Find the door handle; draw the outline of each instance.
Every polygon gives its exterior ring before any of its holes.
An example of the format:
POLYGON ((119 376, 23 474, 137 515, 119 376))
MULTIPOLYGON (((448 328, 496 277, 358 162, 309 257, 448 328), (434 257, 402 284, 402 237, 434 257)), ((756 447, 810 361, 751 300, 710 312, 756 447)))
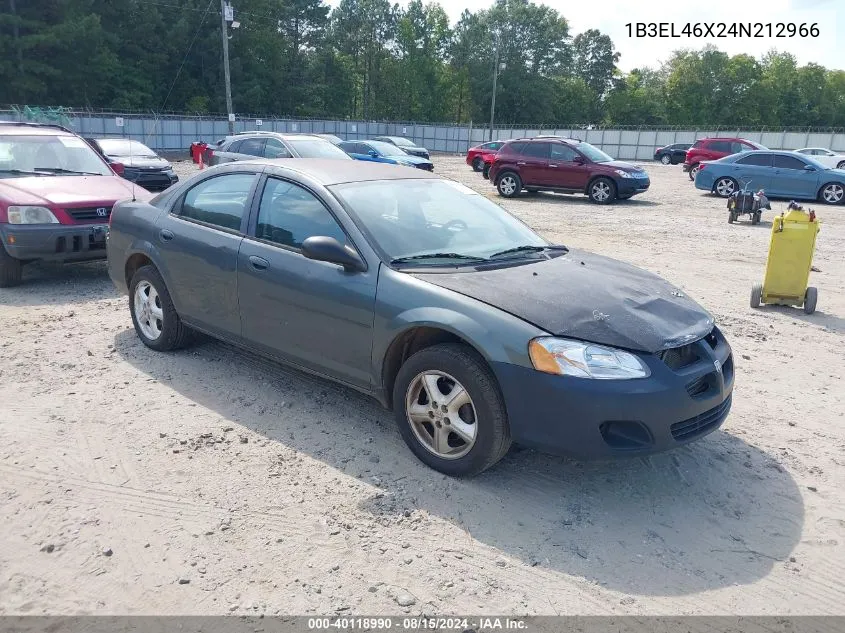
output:
POLYGON ((174 234, 170 231, 166 229, 164 229, 160 231, 160 238, 164 241, 169 241, 173 239, 174 238, 174 234))
POLYGON ((556 168, 559 166, 556 164, 549 164, 548 166, 551 168, 556 168))
POLYGON ((249 260, 253 268, 260 271, 266 270, 269 266, 269 262, 263 258, 256 256, 250 256, 249 260))
POLYGON ((522 161, 523 162, 517 162, 518 167, 519 166, 523 166, 526 165, 526 162, 522 161))

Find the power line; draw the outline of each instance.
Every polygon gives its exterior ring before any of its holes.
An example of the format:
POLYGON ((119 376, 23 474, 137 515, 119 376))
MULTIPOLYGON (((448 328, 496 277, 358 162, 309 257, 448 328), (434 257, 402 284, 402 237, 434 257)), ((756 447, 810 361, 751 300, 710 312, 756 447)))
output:
POLYGON ((170 87, 160 110, 164 111, 167 102, 177 81, 186 61, 204 23, 204 21, 211 7, 214 0, 210 0, 203 14, 198 27, 188 47, 174 79, 170 87))

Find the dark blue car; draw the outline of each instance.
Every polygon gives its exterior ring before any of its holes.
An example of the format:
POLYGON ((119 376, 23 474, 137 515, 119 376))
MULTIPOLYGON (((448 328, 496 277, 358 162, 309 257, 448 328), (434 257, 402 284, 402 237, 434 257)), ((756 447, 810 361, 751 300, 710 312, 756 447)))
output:
POLYGON ((760 150, 739 153, 714 161, 702 162, 695 179, 696 188, 709 191, 726 198, 745 185, 754 190, 764 189, 769 197, 816 200, 829 204, 845 204, 845 170, 829 168, 811 157, 787 151, 760 150))
POLYGON ((345 141, 337 145, 350 155, 353 159, 374 162, 400 165, 433 171, 433 164, 430 160, 409 154, 400 148, 391 144, 379 141, 345 141))

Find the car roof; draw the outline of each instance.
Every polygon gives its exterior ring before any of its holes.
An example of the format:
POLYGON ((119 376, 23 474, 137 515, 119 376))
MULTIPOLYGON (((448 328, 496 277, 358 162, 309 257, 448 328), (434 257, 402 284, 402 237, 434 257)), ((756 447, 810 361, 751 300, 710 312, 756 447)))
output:
POLYGON ((3 134, 10 135, 34 135, 57 136, 77 136, 74 132, 63 126, 56 124, 29 122, 0 121, 0 130, 3 134))
POLYGON ((696 140, 699 141, 745 141, 751 143, 759 144, 758 142, 754 141, 741 137, 705 137, 696 140))
POLYGON ((227 140, 232 140, 239 139, 246 136, 269 136, 285 140, 296 139, 327 140, 315 134, 297 133, 274 132, 270 131, 247 131, 237 133, 228 137, 227 140))
POLYGON ((241 166, 250 164, 274 166, 309 177, 325 186, 330 186, 344 183, 389 180, 426 179, 438 180, 440 177, 429 172, 411 167, 403 167, 389 164, 350 160, 297 158, 297 159, 284 158, 280 159, 259 159, 229 163, 213 168, 225 170, 226 166, 241 166))

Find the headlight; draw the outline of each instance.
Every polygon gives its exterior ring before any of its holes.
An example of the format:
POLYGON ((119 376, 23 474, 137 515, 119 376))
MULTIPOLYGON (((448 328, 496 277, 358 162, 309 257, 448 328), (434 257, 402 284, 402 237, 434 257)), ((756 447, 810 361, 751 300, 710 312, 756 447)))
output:
POLYGON ((631 379, 648 377, 651 370, 636 356, 624 351, 595 344, 561 338, 543 337, 532 340, 529 345, 529 355, 535 369, 546 373, 593 379, 631 379))
POLYGON ((401 160, 401 159, 396 161, 396 164, 403 166, 407 166, 411 167, 414 166, 414 163, 407 161, 401 160))
POLYGON ((8 221, 11 224, 43 224, 60 223, 55 216, 48 208, 37 206, 9 206, 7 211, 8 221))
POLYGON ((623 178, 634 178, 633 174, 630 173, 626 171, 620 169, 616 169, 615 172, 617 174, 623 178))

